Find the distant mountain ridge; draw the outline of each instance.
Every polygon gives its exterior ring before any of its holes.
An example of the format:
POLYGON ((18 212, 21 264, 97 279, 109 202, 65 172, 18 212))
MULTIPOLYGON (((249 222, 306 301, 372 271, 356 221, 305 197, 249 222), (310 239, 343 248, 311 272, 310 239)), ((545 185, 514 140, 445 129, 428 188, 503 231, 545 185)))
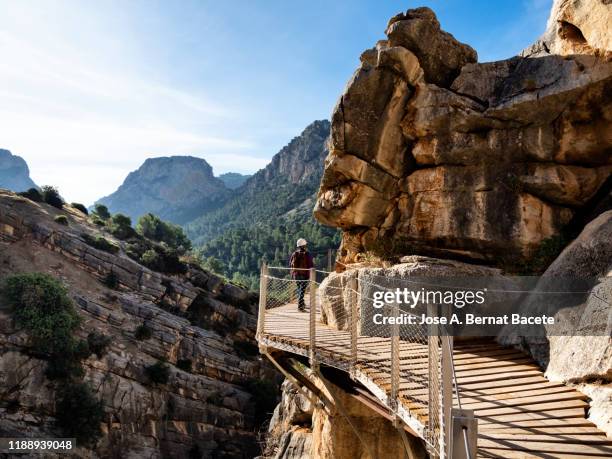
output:
POLYGON ((294 138, 273 157, 270 163, 247 180, 228 201, 215 211, 206 214, 185 225, 187 232, 196 244, 202 244, 221 234, 229 227, 244 226, 265 222, 274 217, 279 217, 290 211, 317 192, 323 169, 324 161, 327 155, 327 140, 330 130, 330 123, 326 120, 318 120, 308 125, 300 135, 294 138))
POLYGON ((190 156, 165 157, 149 158, 136 170, 130 173, 120 187, 111 195, 101 198, 97 203, 106 205, 112 213, 121 212, 135 220, 145 213, 151 212, 163 219, 179 224, 183 224, 219 207, 232 193, 222 180, 213 175, 212 167, 203 159, 190 156))
POLYGON ((326 120, 312 122, 299 136, 293 139, 273 157, 269 164, 246 181, 243 186, 236 190, 235 195, 219 208, 185 225, 186 231, 205 259, 210 257, 220 261, 225 275, 252 288, 257 289, 258 268, 262 257, 271 263, 285 265, 298 237, 306 238, 319 266, 326 265, 327 249, 335 249, 339 243, 339 234, 337 230, 325 227, 316 222, 313 217, 314 198, 318 190, 325 159, 328 153, 327 142, 331 124, 326 120))
POLYGON ((217 177, 223 181, 226 187, 230 189, 236 189, 243 185, 252 175, 244 175, 239 173, 231 172, 222 174, 217 177))
POLYGON ((97 201, 106 205, 112 213, 121 212, 135 219, 149 211, 164 219, 182 225, 196 248, 207 259, 215 258, 215 270, 252 288, 256 288, 255 280, 259 264, 263 256, 272 262, 285 264, 297 238, 304 237, 310 242, 311 249, 325 259, 328 249, 338 247, 339 231, 321 225, 314 220, 312 213, 328 150, 327 143, 331 127, 328 120, 318 120, 310 124, 275 155, 267 166, 250 177, 235 173, 227 173, 215 178, 211 167, 204 159, 181 156, 165 157, 148 159, 140 168, 130 174, 116 192, 97 201))
POLYGON ((28 189, 37 187, 37 186, 30 177, 28 165, 24 159, 19 156, 13 154, 8 150, 4 149, 0 149, 0 188, 4 188, 12 191, 19 192, 28 190, 28 189))

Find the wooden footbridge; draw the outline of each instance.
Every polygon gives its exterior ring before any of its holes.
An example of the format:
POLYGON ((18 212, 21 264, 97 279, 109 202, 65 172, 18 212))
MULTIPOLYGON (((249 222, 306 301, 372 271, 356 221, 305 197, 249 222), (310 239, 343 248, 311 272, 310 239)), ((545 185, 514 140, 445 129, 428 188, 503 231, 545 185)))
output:
MULTIPOLYGON (((325 384, 329 384, 322 370, 329 367, 346 375, 346 380, 362 402, 390 419, 402 435, 408 458, 417 457, 405 434, 422 438, 430 457, 451 458, 529 458, 566 459, 612 457, 612 442, 585 417, 589 404, 585 395, 561 383, 548 381, 532 359, 520 351, 483 339, 453 343, 453 337, 408 335, 392 330, 388 337, 370 336, 359 318, 360 289, 355 278, 342 292, 344 323, 341 327, 328 325, 329 319, 319 305, 316 274, 313 270, 307 285, 306 311, 299 311, 295 301, 296 283, 280 268, 269 268, 264 265, 262 271, 257 336, 261 349, 283 373, 309 397, 317 396, 323 403, 334 404, 299 368, 286 362, 297 359, 311 368, 325 384)), ((356 427, 355 435, 362 440, 356 427)))

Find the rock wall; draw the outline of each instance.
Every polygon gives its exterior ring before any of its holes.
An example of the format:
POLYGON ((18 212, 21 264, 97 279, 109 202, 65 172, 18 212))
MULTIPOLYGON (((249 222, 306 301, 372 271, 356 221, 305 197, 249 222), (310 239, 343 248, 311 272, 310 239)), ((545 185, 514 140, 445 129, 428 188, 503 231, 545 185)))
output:
POLYGON ((597 33, 586 25, 591 24, 583 14, 592 3, 609 13, 610 5, 599 5, 600 2, 556 2, 550 24, 562 24, 523 55, 499 62, 478 63, 475 51, 442 30, 430 8, 418 8, 393 17, 388 24, 387 37, 361 55, 361 64, 346 87, 333 112, 330 146, 314 216, 326 225, 343 228, 342 261, 356 261, 363 252, 419 253, 492 262, 511 253, 520 258, 528 257, 545 240, 559 234, 602 187, 612 172, 612 62, 609 61, 608 30, 597 33), (583 27, 592 44, 578 49, 567 44, 573 39, 563 31, 569 15, 576 15, 572 28, 583 27))
MULTIPOLYGON (((400 435, 389 420, 381 416, 333 384, 329 386, 334 396, 327 390, 317 376, 310 374, 309 379, 326 393, 327 399, 334 400, 342 405, 346 413, 360 433, 361 439, 356 436, 353 429, 340 410, 334 407, 327 407, 320 403, 313 405, 286 380, 283 386, 281 401, 277 407, 270 424, 266 457, 277 459, 341 459, 345 458, 358 459, 368 459, 373 454, 375 458, 392 457, 404 457, 405 452, 400 435)), ((420 440, 408 436, 416 455, 415 459, 422 459, 426 457, 425 450, 420 440)))
MULTIPOLYGON (((558 279, 600 279, 594 288, 577 304, 558 313, 554 325, 545 327, 541 336, 518 337, 511 327, 507 333, 502 333, 498 340, 505 344, 510 344, 528 351, 546 371, 547 378, 576 386, 592 399, 589 418, 612 437, 612 267, 612 209, 602 214, 587 225, 581 233, 557 258, 544 273, 538 285, 539 290, 546 291, 548 282, 558 279)), ((519 312, 525 314, 538 309, 543 301, 540 295, 530 295, 521 306, 519 312)))
MULTIPOLYGON (((255 319, 253 311, 254 298, 247 292, 209 273, 193 268, 185 275, 168 276, 149 270, 120 252, 113 255, 93 248, 81 238, 82 233, 97 234, 99 230, 88 225, 84 215, 71 208, 60 211, 45 204, 38 204, 0 190, 0 278, 19 272, 46 272, 58 278, 66 285, 83 320, 79 333, 83 337, 95 330, 112 338, 109 353, 101 359, 94 355, 84 361, 85 377, 103 402, 106 415, 102 438, 94 449, 79 451, 81 457, 183 458, 188 457, 251 458, 258 453, 254 398, 246 383, 252 379, 276 379, 275 375, 256 356, 240 354, 237 346, 247 342, 254 346, 255 319), (151 384, 144 367, 164 359, 170 366, 170 379, 166 385, 151 384), (140 341, 135 338, 135 329, 143 323, 152 331, 151 339, 140 341), (120 284, 112 291, 100 282, 112 270, 120 284), (52 218, 61 213, 69 217, 68 227, 55 223, 52 218), (185 371, 176 366, 179 359, 192 361, 191 371, 185 371), (197 298, 198 311, 190 310, 197 298), (206 323, 203 329, 192 323, 206 323)), ((6 437, 17 433, 42 436, 61 436, 54 424, 54 386, 44 376, 45 362, 28 355, 29 344, 26 333, 15 328, 11 314, 0 301, 0 433, 6 437)))
MULTIPOLYGON (((377 282, 390 286, 393 280, 420 274, 441 276, 504 275, 502 270, 475 266, 496 264, 503 268, 527 262, 550 242, 579 235, 548 268, 544 276, 611 277, 610 219, 612 156, 612 61, 611 2, 596 0, 555 0, 545 35, 518 56, 498 62, 478 63, 475 51, 442 30, 434 13, 428 8, 415 8, 390 19, 385 38, 361 55, 361 61, 333 111, 329 148, 314 214, 321 223, 343 230, 339 269, 321 285, 322 316, 329 325, 341 329, 347 326, 342 295, 349 279, 377 276, 377 282), (400 265, 371 267, 382 259, 400 260, 400 265), (450 261, 459 258, 471 264, 450 261)), ((551 332, 539 338, 519 340, 503 335, 500 340, 527 349, 539 361, 551 379, 575 385, 591 398, 590 419, 611 435, 611 342, 609 336, 558 337, 551 332)), ((587 301, 559 315, 584 329, 595 327, 610 332, 610 284, 603 282, 592 292, 604 300, 587 301)), ((325 445, 313 433, 311 449, 326 458, 325 445)), ((328 434, 326 440, 342 441, 328 434)))

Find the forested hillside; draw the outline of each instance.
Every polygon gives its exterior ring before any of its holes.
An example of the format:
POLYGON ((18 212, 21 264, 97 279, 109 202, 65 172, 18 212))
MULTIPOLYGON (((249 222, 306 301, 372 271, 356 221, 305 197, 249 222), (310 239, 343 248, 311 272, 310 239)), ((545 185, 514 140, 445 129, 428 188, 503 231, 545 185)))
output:
POLYGON ((298 237, 305 237, 310 243, 311 251, 318 256, 316 261, 321 266, 326 263, 327 251, 338 247, 339 235, 337 230, 325 227, 316 222, 312 215, 314 200, 322 174, 324 160, 327 155, 327 142, 330 126, 328 120, 314 122, 272 158, 271 163, 248 180, 225 205, 214 211, 206 214, 185 226, 187 233, 209 267, 252 288, 256 288, 260 260, 264 257, 271 263, 285 265, 298 237))

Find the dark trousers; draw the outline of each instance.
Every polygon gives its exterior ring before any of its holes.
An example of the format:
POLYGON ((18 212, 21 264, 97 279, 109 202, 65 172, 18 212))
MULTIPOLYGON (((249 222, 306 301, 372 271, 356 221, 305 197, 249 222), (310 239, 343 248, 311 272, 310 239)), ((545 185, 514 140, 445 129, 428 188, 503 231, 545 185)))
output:
POLYGON ((298 279, 296 283, 297 287, 298 305, 298 309, 300 310, 304 310, 305 308, 305 299, 304 299, 306 291, 309 281, 307 280, 300 280, 298 279))

